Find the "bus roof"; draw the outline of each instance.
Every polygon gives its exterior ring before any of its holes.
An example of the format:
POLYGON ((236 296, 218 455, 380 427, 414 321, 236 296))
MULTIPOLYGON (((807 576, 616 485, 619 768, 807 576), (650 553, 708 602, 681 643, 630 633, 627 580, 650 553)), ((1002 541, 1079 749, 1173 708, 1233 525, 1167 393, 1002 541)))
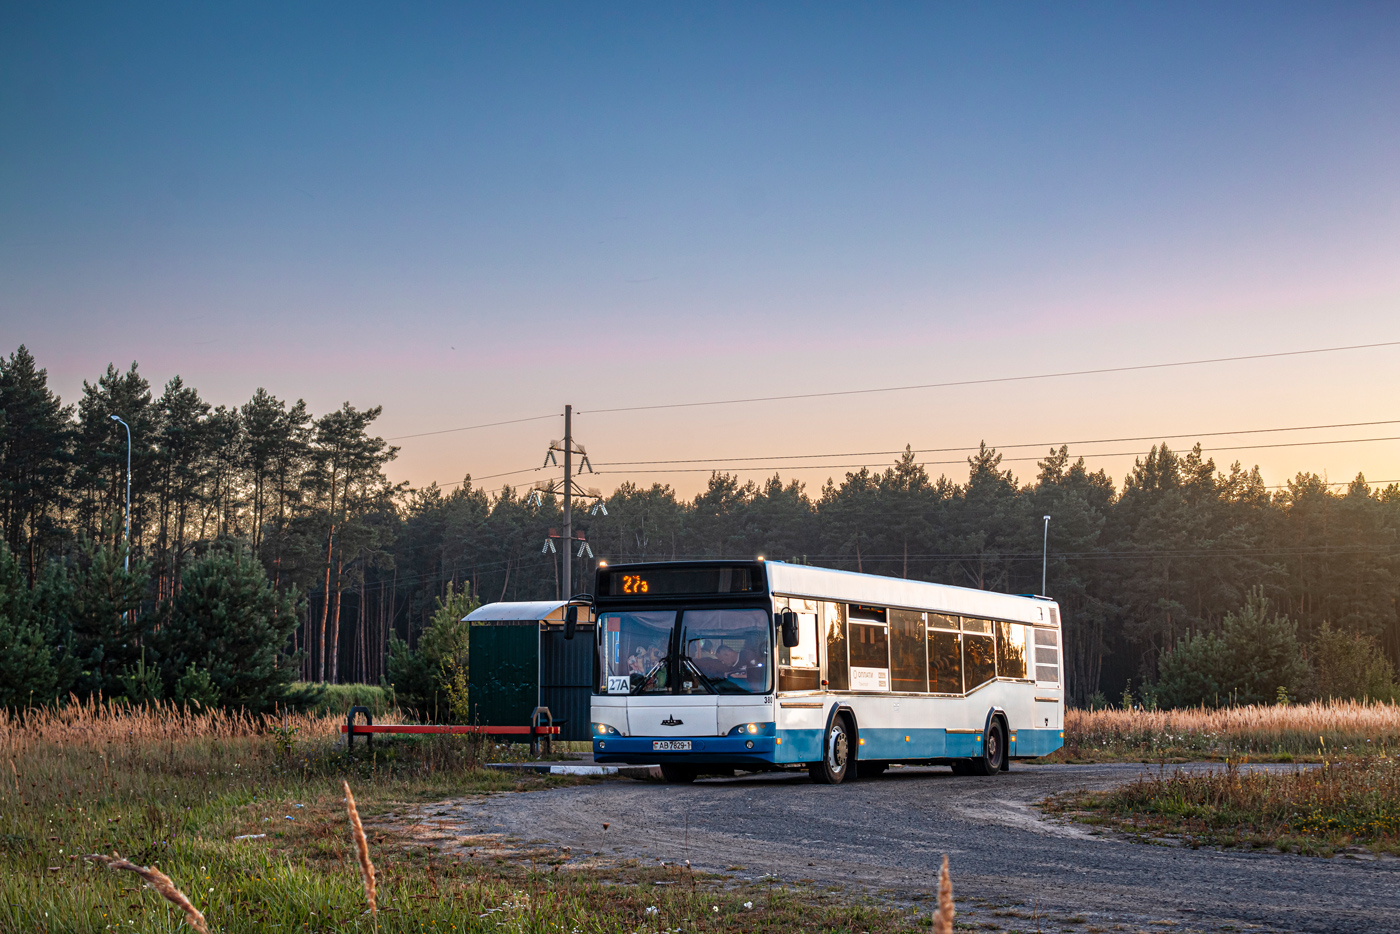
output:
POLYGON ((1051 624, 1058 621, 1048 611, 1055 603, 1045 598, 1016 596, 981 590, 846 571, 820 568, 770 560, 765 562, 770 592, 774 594, 891 607, 937 610, 953 614, 1031 623, 1051 624))

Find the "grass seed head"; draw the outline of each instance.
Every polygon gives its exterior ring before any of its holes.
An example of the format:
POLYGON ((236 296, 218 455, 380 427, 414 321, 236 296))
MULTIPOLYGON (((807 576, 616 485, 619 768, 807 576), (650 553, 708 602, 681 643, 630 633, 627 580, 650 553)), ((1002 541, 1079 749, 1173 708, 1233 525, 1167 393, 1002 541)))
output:
POLYGON ((953 934, 954 928, 955 907, 952 895, 952 886, 948 859, 945 853, 942 860, 939 879, 938 898, 938 906, 934 916, 934 934, 953 934))
POLYGON ((149 884, 155 891, 182 911, 189 926, 202 934, 209 934, 204 916, 174 884, 170 878, 156 868, 140 866, 117 856, 108 856, 101 854, 89 854, 85 859, 102 864, 109 869, 116 869, 130 871, 136 874, 149 884))
POLYGON ((371 915, 377 916, 375 870, 370 857, 367 839, 358 812, 353 794, 347 781, 343 781, 346 804, 356 846, 359 866, 366 897, 371 915))

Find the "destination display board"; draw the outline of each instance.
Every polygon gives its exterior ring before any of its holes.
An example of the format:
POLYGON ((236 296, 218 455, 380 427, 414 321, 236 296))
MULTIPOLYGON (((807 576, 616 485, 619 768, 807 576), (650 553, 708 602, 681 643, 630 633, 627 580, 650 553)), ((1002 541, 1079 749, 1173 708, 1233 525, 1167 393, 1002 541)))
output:
POLYGON ((647 597, 693 595, 721 595, 763 593, 767 587, 761 565, 744 565, 697 567, 692 565, 683 567, 647 566, 609 568, 599 572, 599 594, 608 597, 647 597))

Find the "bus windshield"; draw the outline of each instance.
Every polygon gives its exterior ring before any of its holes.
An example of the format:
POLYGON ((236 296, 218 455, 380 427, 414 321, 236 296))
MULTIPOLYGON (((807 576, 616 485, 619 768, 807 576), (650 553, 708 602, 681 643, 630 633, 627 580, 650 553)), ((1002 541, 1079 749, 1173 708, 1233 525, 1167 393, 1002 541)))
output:
POLYGON ((772 627, 768 611, 761 609, 711 609, 705 610, 608 612, 599 617, 599 692, 610 694, 761 694, 770 691, 772 627), (676 631, 678 614, 680 629, 676 631))

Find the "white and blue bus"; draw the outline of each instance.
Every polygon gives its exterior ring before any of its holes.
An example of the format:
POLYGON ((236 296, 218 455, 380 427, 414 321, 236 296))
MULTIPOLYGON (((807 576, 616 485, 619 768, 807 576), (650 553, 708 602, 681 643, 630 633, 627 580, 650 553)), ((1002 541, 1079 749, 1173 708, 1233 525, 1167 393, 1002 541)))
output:
POLYGON ((1051 600, 761 560, 755 561, 695 561, 599 566, 595 596, 596 675, 590 717, 595 760, 601 763, 659 763, 667 781, 687 782, 704 773, 805 768, 819 783, 839 783, 850 775, 875 776, 893 763, 950 765, 960 774, 996 775, 1014 759, 1040 758, 1063 743, 1062 646, 1058 605, 1051 600))

